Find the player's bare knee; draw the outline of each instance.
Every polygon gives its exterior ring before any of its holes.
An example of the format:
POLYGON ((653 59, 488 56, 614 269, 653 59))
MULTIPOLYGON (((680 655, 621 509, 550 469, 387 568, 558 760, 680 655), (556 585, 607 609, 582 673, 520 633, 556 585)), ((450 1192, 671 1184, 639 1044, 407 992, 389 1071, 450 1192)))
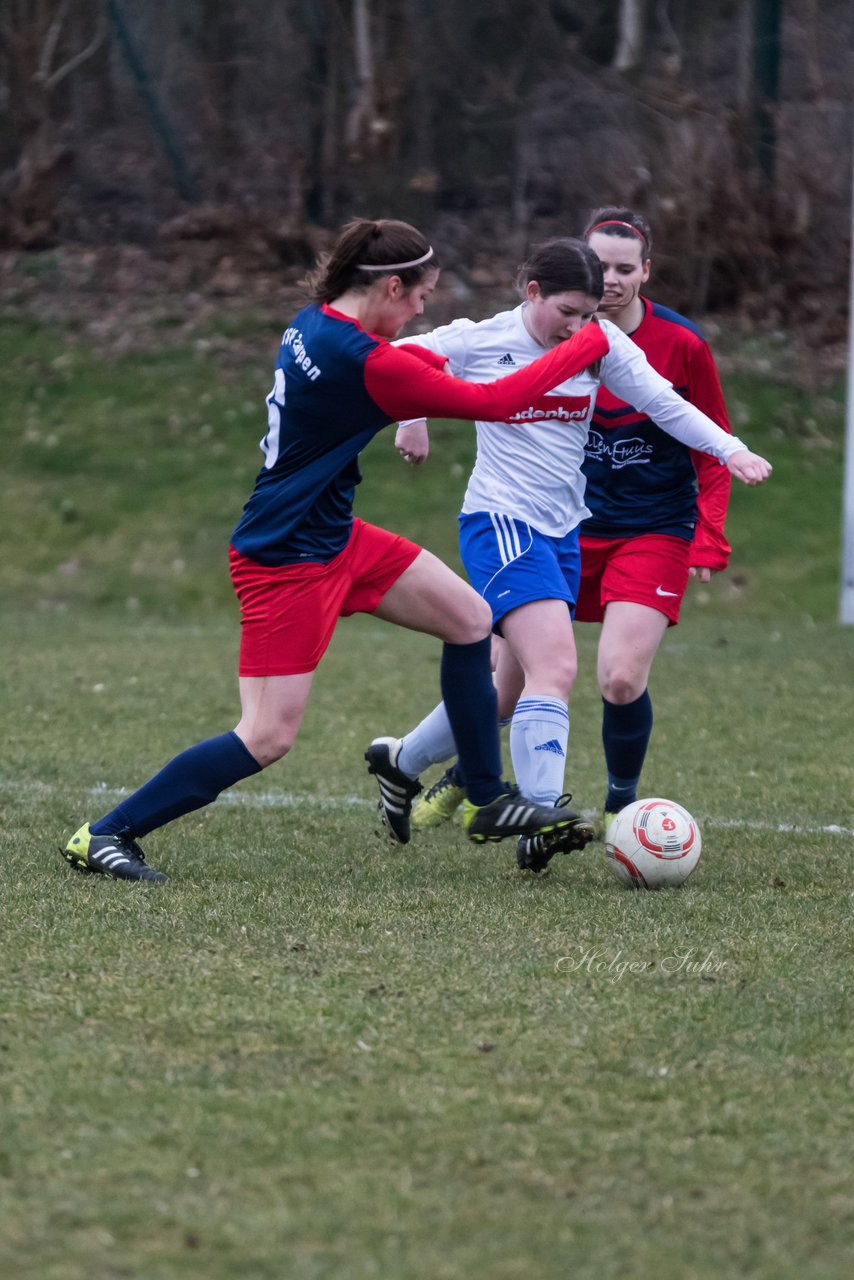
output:
POLYGON ((562 697, 567 700, 577 675, 577 661, 574 654, 557 660, 553 668, 553 678, 558 686, 562 697))
POLYGON ((479 597, 473 596, 464 610, 458 610, 447 619, 447 629, 442 639, 449 643, 462 645, 478 643, 490 635, 492 624, 492 614, 489 605, 479 597))
POLYGON ((577 674, 577 660, 574 654, 550 654, 547 664, 526 669, 525 676, 526 687, 567 701, 577 674))
POLYGON ((288 741, 277 739, 269 739, 260 750, 260 754, 255 755, 264 768, 282 759, 290 750, 293 744, 292 740, 288 741))
POLYGON ((261 767, 265 768, 283 758, 292 748, 296 735, 290 726, 283 726, 278 729, 271 729, 260 732, 242 734, 238 726, 238 731, 247 749, 261 767))
POLYGON ((645 685, 634 672, 616 670, 609 673, 600 680, 600 688, 603 696, 607 701, 617 705, 624 705, 635 701, 643 692, 645 685))

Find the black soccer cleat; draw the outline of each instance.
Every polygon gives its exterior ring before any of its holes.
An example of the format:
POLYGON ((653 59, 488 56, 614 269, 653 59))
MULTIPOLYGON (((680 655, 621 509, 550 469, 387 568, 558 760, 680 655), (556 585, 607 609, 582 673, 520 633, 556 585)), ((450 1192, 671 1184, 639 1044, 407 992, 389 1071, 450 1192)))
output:
POLYGON ((517 787, 508 784, 506 791, 495 800, 484 806, 475 806, 468 800, 464 801, 463 825, 469 839, 476 843, 495 842, 514 835, 529 836, 554 832, 571 825, 577 820, 577 816, 564 808, 555 808, 538 804, 525 798, 517 787))
POLYGON ((168 878, 165 874, 148 866, 140 846, 126 834, 97 836, 92 834, 87 822, 70 839, 61 854, 73 869, 82 873, 101 874, 116 879, 159 883, 166 882, 168 878))
POLYGON ((369 773, 376 776, 380 793, 378 808, 381 819, 394 839, 402 844, 408 843, 411 836, 410 818, 413 800, 421 791, 421 784, 397 769, 397 762, 402 744, 400 740, 390 737, 380 737, 373 741, 365 753, 369 773))
POLYGON ((567 807, 573 797, 567 793, 557 800, 556 805, 566 816, 567 822, 559 828, 520 837, 517 846, 517 864, 520 869, 541 872, 555 854, 579 851, 596 838, 596 826, 567 807))

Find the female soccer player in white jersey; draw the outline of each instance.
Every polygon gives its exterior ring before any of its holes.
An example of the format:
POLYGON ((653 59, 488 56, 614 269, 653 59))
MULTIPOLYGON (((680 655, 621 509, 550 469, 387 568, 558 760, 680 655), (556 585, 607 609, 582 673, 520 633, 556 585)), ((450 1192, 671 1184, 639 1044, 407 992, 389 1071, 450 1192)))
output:
MULTIPOLYGON (((268 407, 268 429, 261 444, 265 460, 230 544, 231 574, 243 613, 239 673, 241 717, 234 730, 191 746, 107 815, 75 832, 61 852, 73 869, 128 880, 163 881, 166 875, 148 866, 136 839, 214 800, 221 791, 286 755, 295 740, 316 670, 340 617, 361 611, 442 639, 441 687, 466 775, 468 836, 479 843, 514 833, 558 829, 568 820, 560 810, 525 801, 502 781, 495 698, 490 665, 490 612, 474 591, 442 562, 410 541, 352 517, 360 449, 388 423, 413 414, 510 417, 606 352, 609 343, 597 325, 509 377, 477 387, 444 373, 445 360, 422 348, 393 347, 390 342, 423 307, 439 276, 432 248, 421 233, 404 222, 359 220, 348 225, 313 279, 312 299, 284 332, 268 407)), ((382 789, 384 815, 399 837, 408 837, 410 800, 417 790, 378 746, 369 761, 382 789)))
MULTIPOLYGON (((494 630, 504 638, 497 673, 500 715, 511 715, 510 744, 516 779, 524 795, 545 803, 566 803, 562 793, 569 728, 568 697, 577 670, 571 617, 580 579, 579 524, 590 513, 584 501, 585 480, 581 468, 599 385, 645 412, 661 428, 665 439, 710 455, 746 484, 758 484, 770 474, 770 465, 684 399, 650 365, 643 353, 620 329, 603 320, 610 346, 606 357, 513 415, 477 422, 477 456, 460 515, 460 552, 471 582, 492 608, 494 630)), ((520 306, 478 323, 461 319, 414 340, 447 357, 456 376, 481 380, 524 365, 586 327, 603 295, 603 271, 598 256, 582 240, 558 239, 539 247, 519 273, 525 299, 520 306)), ((449 759, 455 748, 446 710, 440 705, 404 739, 381 738, 401 773, 415 780, 428 765, 449 759)), ((560 833, 520 838, 516 858, 522 868, 541 870, 556 851, 580 847, 595 835, 593 825, 576 815, 560 833)), ((460 777, 443 775, 420 808, 424 826, 450 814, 462 795, 464 768, 460 777)), ((405 458, 417 463, 427 454, 426 426, 423 422, 400 424, 396 444, 405 458)))

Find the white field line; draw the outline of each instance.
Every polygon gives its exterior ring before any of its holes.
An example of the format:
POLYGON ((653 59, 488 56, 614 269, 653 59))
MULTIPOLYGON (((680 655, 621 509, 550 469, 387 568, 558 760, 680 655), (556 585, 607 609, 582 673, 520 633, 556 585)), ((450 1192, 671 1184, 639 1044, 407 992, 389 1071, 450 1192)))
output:
MULTIPOLYGON (((294 808, 303 807, 326 810, 350 807, 376 809, 377 799, 350 794, 324 796, 308 793, 226 791, 214 803, 260 809, 267 808, 294 808)), ((764 831, 800 835, 829 835, 854 838, 854 829, 835 824, 770 823, 752 819, 726 818, 706 816, 702 825, 709 828, 764 831)), ((67 793, 67 789, 53 784, 32 780, 22 783, 0 778, 0 792, 38 792, 43 794, 63 792, 67 793)), ((117 802, 131 793, 130 788, 113 788, 104 783, 99 783, 94 786, 77 792, 82 797, 100 802, 117 802)), ((601 816, 599 810, 583 810, 583 816, 594 819, 601 816)))

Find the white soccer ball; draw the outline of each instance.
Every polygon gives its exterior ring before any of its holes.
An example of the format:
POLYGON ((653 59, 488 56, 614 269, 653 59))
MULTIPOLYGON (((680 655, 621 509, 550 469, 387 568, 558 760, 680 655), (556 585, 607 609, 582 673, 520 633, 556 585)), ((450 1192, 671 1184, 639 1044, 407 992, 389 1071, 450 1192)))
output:
POLYGON ((693 816, 681 805, 663 798, 645 798, 623 808, 610 823, 605 836, 605 846, 608 865, 621 883, 629 887, 651 890, 682 885, 695 869, 700 857, 702 845, 700 830, 693 816))

